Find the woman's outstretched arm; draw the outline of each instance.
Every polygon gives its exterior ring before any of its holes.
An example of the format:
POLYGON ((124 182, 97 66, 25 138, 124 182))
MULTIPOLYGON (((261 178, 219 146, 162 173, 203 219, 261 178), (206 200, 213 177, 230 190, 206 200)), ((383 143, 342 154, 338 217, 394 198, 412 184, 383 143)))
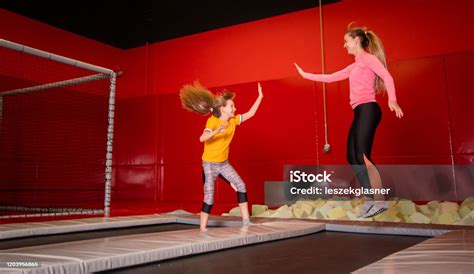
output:
POLYGON ((305 79, 311 80, 313 81, 329 83, 343 80, 349 78, 349 75, 355 64, 352 64, 348 66, 342 70, 335 72, 331 74, 314 74, 305 72, 304 70, 295 63, 294 64, 298 71, 301 76, 305 79))

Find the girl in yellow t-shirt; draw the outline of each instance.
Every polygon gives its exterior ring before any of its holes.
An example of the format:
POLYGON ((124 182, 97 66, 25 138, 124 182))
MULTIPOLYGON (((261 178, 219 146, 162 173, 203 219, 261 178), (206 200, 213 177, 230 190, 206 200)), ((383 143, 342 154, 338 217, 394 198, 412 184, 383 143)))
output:
POLYGON ((235 94, 229 91, 225 91, 216 96, 197 82, 192 85, 185 85, 180 91, 180 97, 184 108, 193 112, 205 115, 211 113, 212 115, 207 121, 204 131, 199 138, 200 142, 204 142, 204 151, 202 157, 204 192, 204 200, 200 216, 200 227, 201 231, 205 231, 213 203, 214 195, 214 187, 217 177, 221 176, 237 193, 239 205, 241 212, 244 226, 250 225, 249 214, 247 200, 246 185, 228 161, 229 147, 235 132, 236 126, 241 124, 254 116, 263 98, 262 88, 258 82, 258 97, 253 105, 248 112, 235 116, 236 109, 233 101, 235 94))

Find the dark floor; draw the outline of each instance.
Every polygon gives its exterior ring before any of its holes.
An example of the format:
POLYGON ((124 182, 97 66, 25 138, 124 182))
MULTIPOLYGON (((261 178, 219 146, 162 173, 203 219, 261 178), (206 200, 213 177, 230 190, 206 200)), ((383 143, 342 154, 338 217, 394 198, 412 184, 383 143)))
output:
POLYGON ((57 243, 76 241, 101 238, 128 235, 159 232, 189 229, 198 229, 198 226, 181 224, 163 224, 159 225, 140 226, 136 227, 112 229, 95 230, 87 232, 82 232, 61 234, 44 236, 39 236, 16 239, 0 240, 0 250, 7 249, 30 246, 43 245, 57 243))
POLYGON ((393 253, 426 240, 426 237, 397 236, 332 232, 320 232, 314 234, 288 239, 219 251, 176 259, 135 267, 131 267, 113 271, 107 271, 107 273, 157 273, 164 274, 168 273, 177 274, 195 273, 218 274, 240 274, 245 273, 266 274, 289 273, 293 274, 310 273, 347 273, 374 262, 393 253))

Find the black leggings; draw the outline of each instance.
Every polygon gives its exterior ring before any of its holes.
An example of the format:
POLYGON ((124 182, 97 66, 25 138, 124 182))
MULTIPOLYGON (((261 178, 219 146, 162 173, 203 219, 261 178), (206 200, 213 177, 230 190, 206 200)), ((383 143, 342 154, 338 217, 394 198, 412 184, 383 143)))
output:
MULTIPOLYGON (((371 154, 372 146, 376 131, 376 129, 381 120, 382 113, 378 103, 374 102, 359 104, 354 110, 354 118, 349 133, 347 144, 347 160, 351 165, 361 186, 370 190, 371 186, 364 157, 365 156, 375 167, 375 165, 371 158, 371 154)), ((373 198, 373 195, 366 195, 368 196, 373 198)))

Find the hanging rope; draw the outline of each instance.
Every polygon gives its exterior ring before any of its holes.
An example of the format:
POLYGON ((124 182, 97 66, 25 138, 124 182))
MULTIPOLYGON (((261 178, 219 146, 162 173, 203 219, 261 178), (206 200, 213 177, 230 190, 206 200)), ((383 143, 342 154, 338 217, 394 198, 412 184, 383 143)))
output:
MULTIPOLYGON (((327 120, 326 99, 326 84, 322 82, 323 86, 323 109, 324 117, 325 139, 325 144, 323 150, 324 153, 328 153, 330 150, 330 146, 328 142, 328 133, 327 120)), ((322 70, 322 74, 325 74, 325 67, 324 50, 323 29, 322 8, 322 0, 319 0, 319 6, 320 28, 320 36, 321 50, 322 70)))

